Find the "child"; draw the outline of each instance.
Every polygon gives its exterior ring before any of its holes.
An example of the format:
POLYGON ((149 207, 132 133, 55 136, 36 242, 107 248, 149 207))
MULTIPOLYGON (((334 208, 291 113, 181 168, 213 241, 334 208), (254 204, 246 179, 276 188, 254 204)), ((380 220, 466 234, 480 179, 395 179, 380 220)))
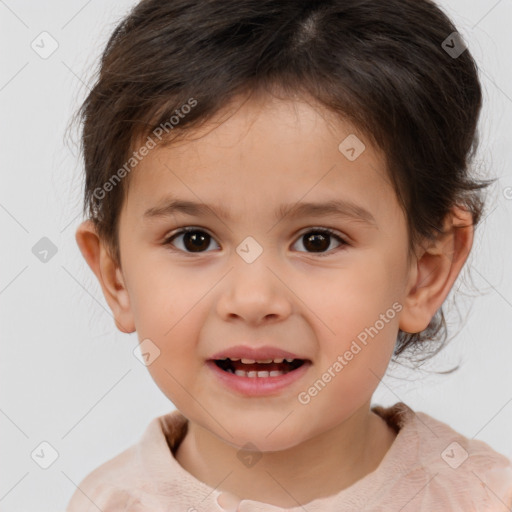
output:
POLYGON ((479 194, 488 183, 474 181, 467 170, 476 147, 476 128, 481 105, 481 90, 474 60, 450 20, 431 0, 142 0, 116 28, 103 55, 98 80, 82 107, 86 220, 77 229, 76 238, 82 254, 98 279, 119 330, 138 334, 142 359, 156 383, 177 409, 152 421, 138 443, 96 469, 79 484, 67 512, 260 511, 506 511, 512 508, 512 462, 481 441, 465 438, 447 425, 398 401, 393 407, 371 406, 372 396, 392 357, 412 351, 426 356, 427 346, 443 346, 446 335, 442 306, 470 252, 484 203, 479 194))

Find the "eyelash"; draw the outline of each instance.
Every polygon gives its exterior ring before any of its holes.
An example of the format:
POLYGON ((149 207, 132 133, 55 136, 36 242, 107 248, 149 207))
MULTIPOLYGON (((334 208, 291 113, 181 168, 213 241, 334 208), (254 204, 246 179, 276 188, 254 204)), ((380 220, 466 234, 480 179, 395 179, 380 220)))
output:
MULTIPOLYGON (((341 245, 337 248, 324 252, 317 252, 319 253, 304 251, 298 251, 300 252, 304 252, 308 254, 313 254, 319 257, 323 257, 332 255, 332 253, 342 249, 346 246, 351 245, 335 231, 329 228, 319 228, 313 227, 308 229, 309 230, 304 232, 296 239, 298 240, 307 234, 314 233, 326 234, 335 238, 341 245)), ((193 227, 192 226, 180 229, 166 238, 162 244, 171 247, 174 239, 181 235, 191 232, 195 232, 204 233, 213 238, 208 232, 201 228, 193 227)), ((176 248, 172 248, 172 252, 181 252, 189 256, 199 255, 211 251, 189 252, 176 248)))

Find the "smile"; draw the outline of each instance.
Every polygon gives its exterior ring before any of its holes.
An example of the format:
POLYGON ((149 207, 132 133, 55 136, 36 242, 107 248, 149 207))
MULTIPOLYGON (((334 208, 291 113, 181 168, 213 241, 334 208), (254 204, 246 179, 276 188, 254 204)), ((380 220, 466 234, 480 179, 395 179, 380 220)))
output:
POLYGON ((206 361, 206 366, 212 371, 217 383, 237 394, 253 397, 275 395, 299 380, 303 377, 312 365, 311 361, 302 359, 284 359, 278 358, 266 360, 240 359, 223 358, 225 359, 211 359, 206 361))

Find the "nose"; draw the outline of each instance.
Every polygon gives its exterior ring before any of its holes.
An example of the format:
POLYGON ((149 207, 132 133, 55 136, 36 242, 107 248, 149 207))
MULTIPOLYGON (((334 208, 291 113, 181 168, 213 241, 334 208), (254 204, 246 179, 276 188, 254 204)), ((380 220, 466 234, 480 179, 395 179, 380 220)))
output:
POLYGON ((268 260, 262 257, 251 263, 248 263, 241 259, 234 262, 234 267, 225 278, 217 303, 217 314, 226 321, 241 320, 248 324, 259 325, 263 323, 283 321, 291 315, 293 309, 293 305, 291 297, 293 294, 285 283, 286 281, 276 268, 268 266, 268 260))

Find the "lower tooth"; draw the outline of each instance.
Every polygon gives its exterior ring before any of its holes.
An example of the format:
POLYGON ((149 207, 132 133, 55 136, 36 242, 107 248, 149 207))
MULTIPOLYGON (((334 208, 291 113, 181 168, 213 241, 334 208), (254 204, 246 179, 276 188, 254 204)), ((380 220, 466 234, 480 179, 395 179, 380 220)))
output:
MULTIPOLYGON (((280 371, 251 371, 247 372, 243 370, 235 370, 234 374, 241 377, 256 378, 276 377, 284 374, 286 372, 280 371)), ((230 373, 233 373, 231 370, 230 373)))

